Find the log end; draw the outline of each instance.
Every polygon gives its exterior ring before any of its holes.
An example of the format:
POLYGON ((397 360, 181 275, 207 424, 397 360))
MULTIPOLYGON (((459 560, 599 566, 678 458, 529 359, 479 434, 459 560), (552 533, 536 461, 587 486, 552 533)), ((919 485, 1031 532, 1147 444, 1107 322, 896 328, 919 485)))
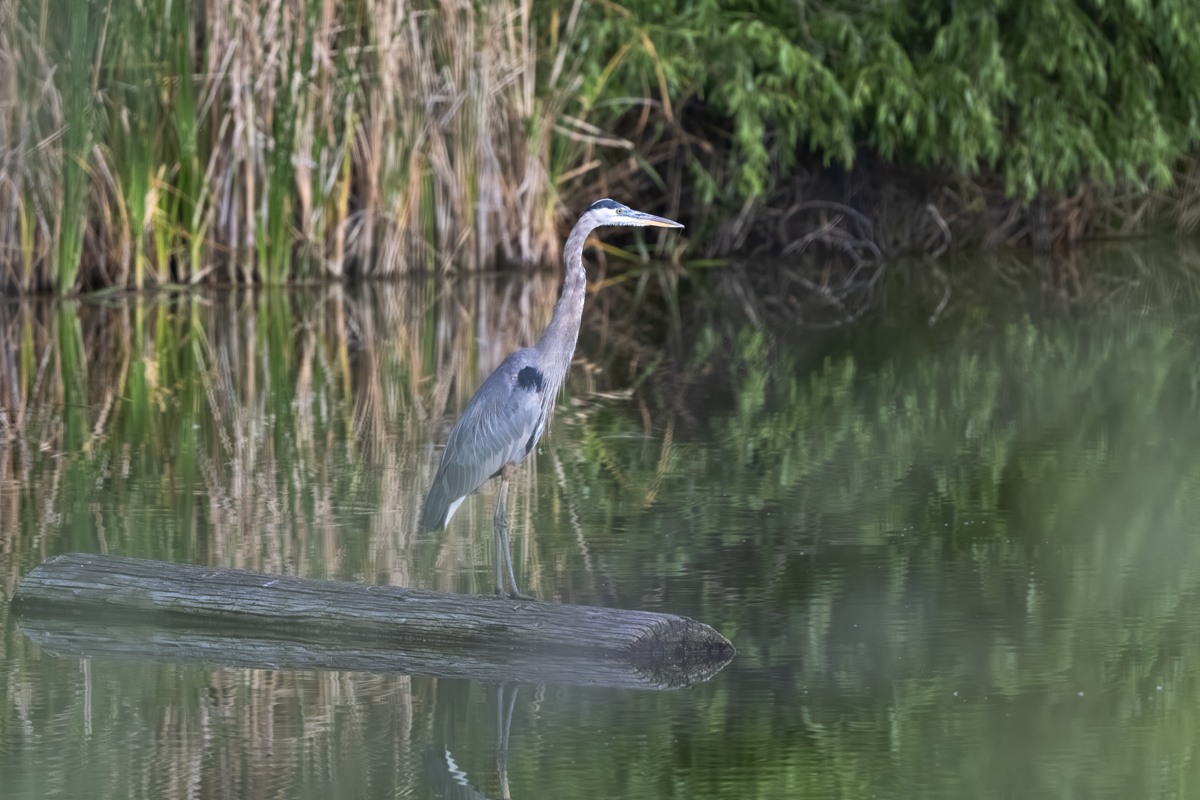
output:
POLYGON ((626 657, 637 670, 658 685, 668 688, 683 687, 706 681, 726 666, 736 654, 736 650, 730 641, 710 626, 690 618, 667 615, 651 626, 630 647, 626 657))

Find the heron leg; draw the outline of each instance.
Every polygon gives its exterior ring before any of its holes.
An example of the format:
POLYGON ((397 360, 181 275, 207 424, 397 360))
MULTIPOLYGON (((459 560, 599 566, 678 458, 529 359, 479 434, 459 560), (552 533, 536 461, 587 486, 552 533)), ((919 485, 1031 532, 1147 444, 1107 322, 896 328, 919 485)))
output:
POLYGON ((508 468, 504 467, 501 472, 498 499, 494 519, 495 565, 496 574, 495 593, 499 596, 504 595, 504 566, 507 559, 508 525, 507 518, 506 499, 508 488, 508 468))
POLYGON ((497 506, 494 518, 494 534, 496 546, 496 587, 495 591, 497 595, 507 595, 513 598, 530 600, 534 598, 519 591, 515 577, 512 559, 509 535, 509 525, 507 516, 507 497, 509 480, 515 469, 515 465, 509 464, 503 467, 500 474, 500 483, 497 506), (504 573, 506 569, 510 588, 506 593, 504 587, 504 573))

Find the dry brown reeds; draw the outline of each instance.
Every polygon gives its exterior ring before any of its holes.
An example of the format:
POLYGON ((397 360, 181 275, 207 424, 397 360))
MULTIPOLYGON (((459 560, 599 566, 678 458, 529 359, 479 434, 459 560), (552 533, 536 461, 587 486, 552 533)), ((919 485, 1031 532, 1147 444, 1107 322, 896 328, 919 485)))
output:
POLYGON ((0 285, 24 291, 211 281, 241 284, 360 274, 393 276, 417 267, 470 269, 501 262, 540 263, 554 259, 559 248, 552 146, 571 139, 554 131, 580 83, 571 49, 579 13, 538 21, 530 0, 335 3, 331 0, 264 0, 252 3, 94 5, 83 0, 0 0, 0 285), (51 24, 64 13, 70 24, 51 24))

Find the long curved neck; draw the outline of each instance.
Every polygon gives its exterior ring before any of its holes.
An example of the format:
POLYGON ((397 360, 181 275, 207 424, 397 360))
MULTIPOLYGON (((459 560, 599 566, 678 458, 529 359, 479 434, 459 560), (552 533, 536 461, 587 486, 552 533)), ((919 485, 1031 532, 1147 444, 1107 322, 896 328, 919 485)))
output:
POLYGON ((543 369, 549 386, 554 387, 554 391, 547 393, 547 401, 551 404, 567 373, 576 345, 581 322, 586 289, 586 276, 582 261, 582 253, 587 236, 597 227, 588 214, 581 217, 572 230, 567 240, 564 251, 565 276, 561 295, 555 307, 552 318, 535 347, 542 354, 543 369))

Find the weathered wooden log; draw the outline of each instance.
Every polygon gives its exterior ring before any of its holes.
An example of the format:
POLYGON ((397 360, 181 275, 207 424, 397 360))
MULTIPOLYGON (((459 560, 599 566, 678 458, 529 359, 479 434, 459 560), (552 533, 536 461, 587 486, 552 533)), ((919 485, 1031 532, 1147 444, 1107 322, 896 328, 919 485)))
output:
POLYGON ((13 601, 25 632, 48 649, 75 655, 103 654, 176 661, 200 661, 246 667, 390 671, 492 680, 667 687, 685 685, 709 678, 735 654, 732 645, 712 628, 689 618, 649 612, 562 605, 313 579, 100 555, 71 554, 49 558, 23 578, 13 601))

